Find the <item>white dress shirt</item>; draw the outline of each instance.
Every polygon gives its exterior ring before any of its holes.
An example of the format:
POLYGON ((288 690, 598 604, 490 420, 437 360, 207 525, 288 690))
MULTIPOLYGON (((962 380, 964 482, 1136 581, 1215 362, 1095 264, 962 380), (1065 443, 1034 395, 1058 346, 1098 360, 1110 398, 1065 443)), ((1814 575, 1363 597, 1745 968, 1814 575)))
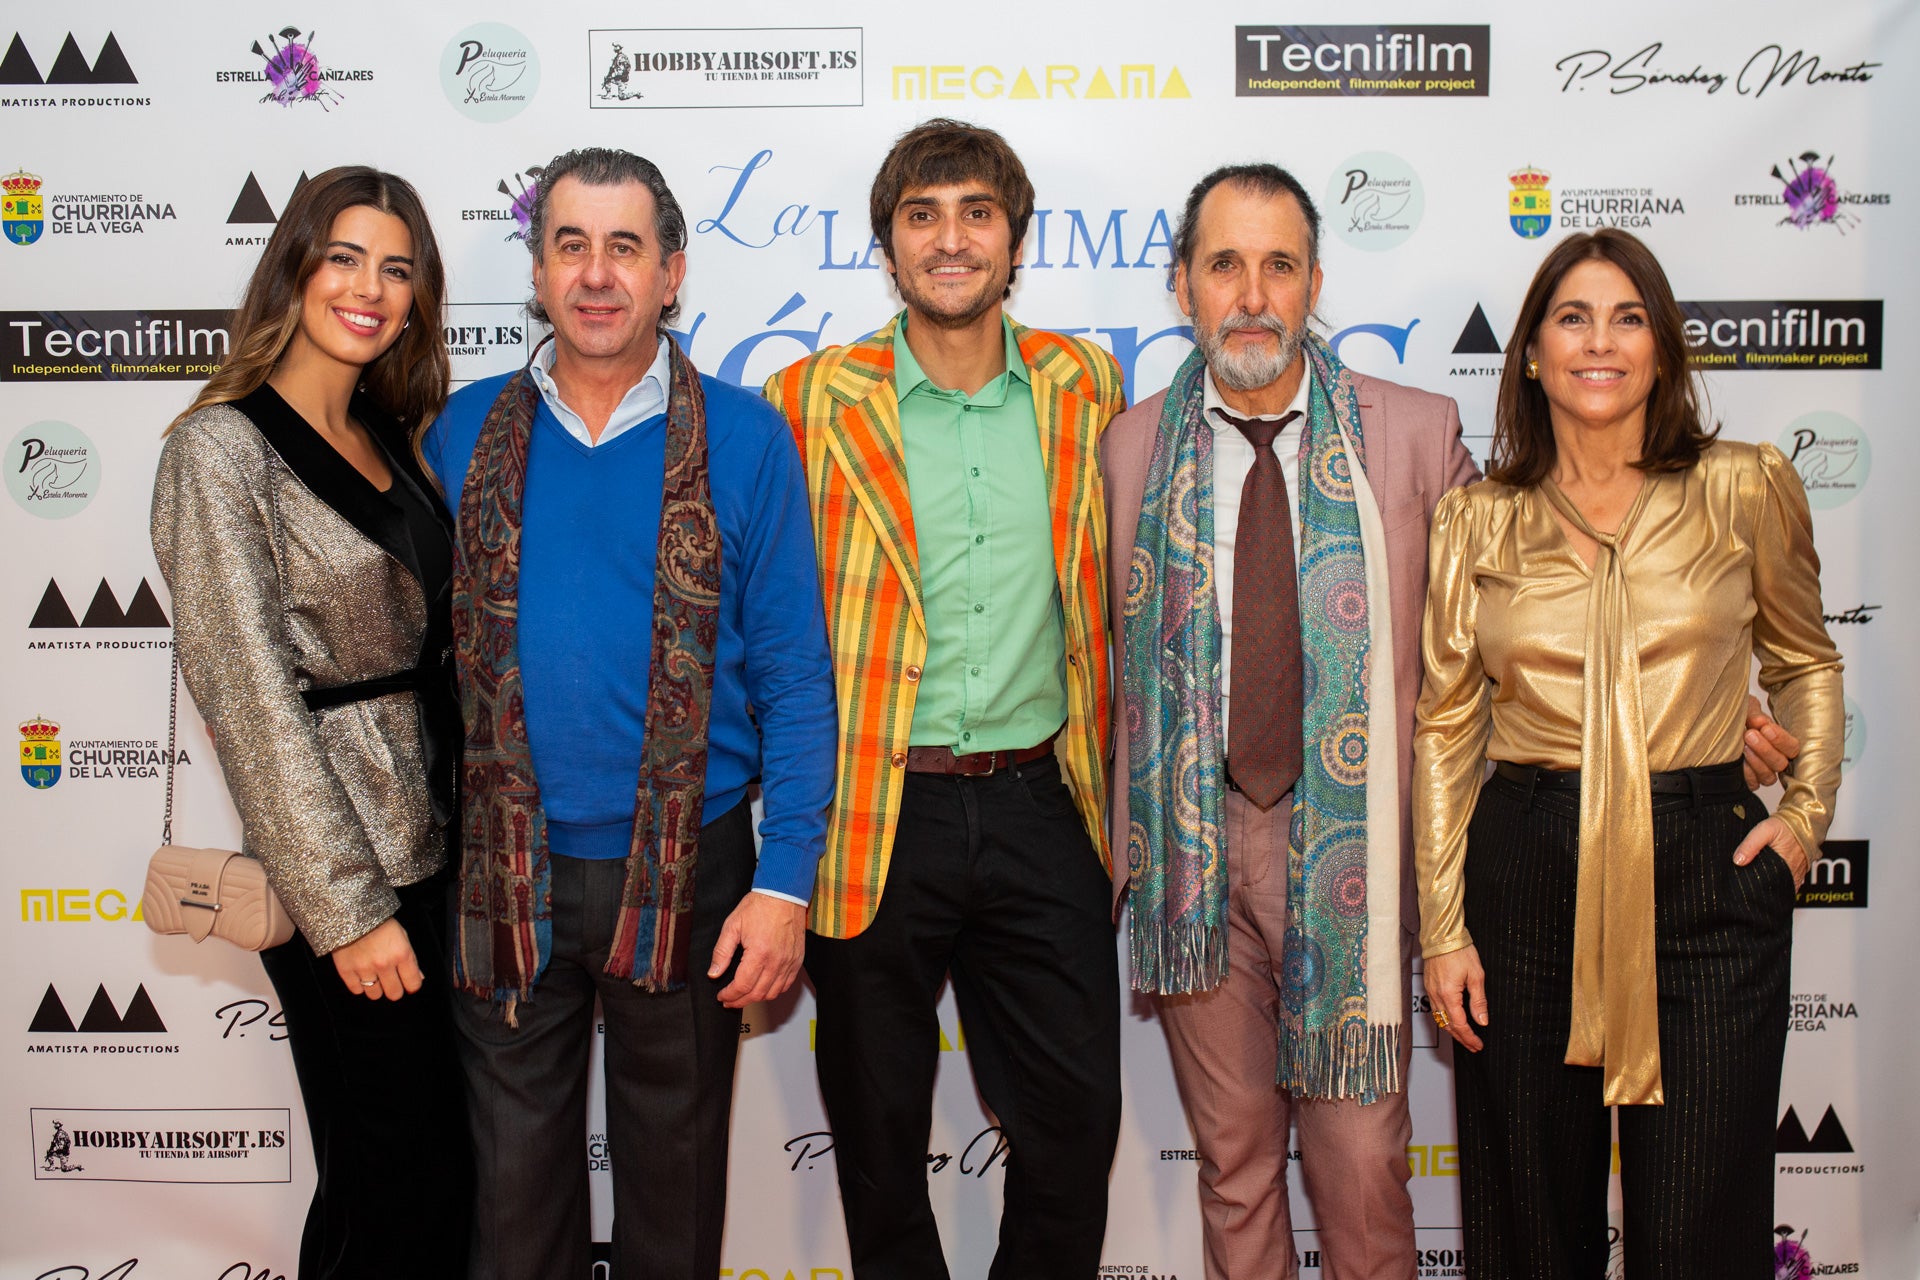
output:
POLYGON ((667 386, 670 375, 670 344, 660 337, 655 359, 640 381, 630 388, 607 421, 596 442, 583 419, 563 401, 550 373, 556 354, 556 343, 549 341, 538 348, 531 362, 531 375, 544 401, 570 436, 588 448, 606 444, 635 426, 666 411, 668 396, 667 386))
MULTIPOLYGON (((1255 459, 1255 447, 1224 414, 1251 420, 1273 420, 1285 415, 1246 415, 1237 413, 1225 402, 1209 370, 1203 375, 1203 411, 1214 432, 1214 583, 1221 625, 1221 729, 1224 743, 1229 725, 1234 548, 1244 485, 1255 459)), ((1301 414, 1276 435, 1273 445, 1280 464, 1292 518, 1289 531, 1294 547, 1295 565, 1299 557, 1299 447, 1308 406, 1311 373, 1308 369, 1287 411, 1301 414)))

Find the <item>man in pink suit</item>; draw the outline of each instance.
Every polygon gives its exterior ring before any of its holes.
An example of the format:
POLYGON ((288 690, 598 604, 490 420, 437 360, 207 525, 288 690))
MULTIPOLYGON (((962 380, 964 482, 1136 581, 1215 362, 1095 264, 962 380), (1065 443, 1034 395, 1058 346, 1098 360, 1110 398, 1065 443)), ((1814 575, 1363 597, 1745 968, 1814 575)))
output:
MULTIPOLYGON (((1108 515, 1112 632, 1123 659, 1111 808, 1116 908, 1130 888, 1134 986, 1154 993, 1197 1153, 1208 1280, 1291 1280, 1297 1273, 1286 1184, 1289 1124, 1297 1122, 1306 1191, 1315 1203, 1322 1276, 1329 1280, 1411 1280, 1417 1271, 1407 1149, 1410 967, 1418 924, 1412 867, 1411 760, 1430 517, 1444 492, 1478 478, 1453 400, 1350 371, 1306 325, 1320 297, 1319 217, 1309 194, 1284 169, 1260 163, 1216 169, 1192 189, 1174 242, 1174 290, 1195 331, 1196 352, 1172 385, 1114 419, 1101 442, 1108 515)), ((1768 784, 1799 747, 1754 707, 1746 753, 1750 784, 1768 784)))
MULTIPOLYGON (((1366 478, 1384 542, 1385 596, 1390 602, 1393 745, 1399 760, 1394 828, 1372 844, 1392 848, 1399 889, 1384 912, 1398 981, 1382 1044, 1394 1061, 1369 1088, 1335 1098, 1275 1082, 1288 953, 1291 788, 1264 808, 1239 785, 1231 760, 1222 763, 1225 973, 1214 982, 1160 983, 1189 991, 1156 999, 1199 1155, 1206 1273, 1210 1280, 1292 1277, 1296 1272, 1286 1181, 1289 1120, 1298 1120, 1306 1186, 1318 1209, 1323 1276, 1345 1279, 1414 1276, 1415 1250, 1406 1148, 1412 1133, 1404 1086, 1409 965, 1417 923, 1411 866, 1411 734, 1421 678, 1419 643, 1426 582, 1428 520, 1443 493, 1478 477, 1452 399, 1344 371, 1357 406, 1366 478)), ((1199 387, 1205 429, 1212 432, 1213 582, 1219 620, 1218 689, 1229 743, 1252 662, 1271 661, 1235 648, 1234 603, 1249 607, 1233 583, 1250 567, 1233 556, 1259 450, 1232 421, 1284 421, 1272 443, 1290 500, 1281 511, 1300 511, 1300 438, 1311 417, 1313 372, 1303 341, 1319 295, 1318 216, 1311 198, 1291 175, 1269 164, 1217 169, 1193 188, 1176 238, 1175 289, 1207 366, 1199 387)), ((1136 534, 1169 393, 1163 391, 1116 418, 1104 435, 1114 635, 1126 636, 1130 571, 1138 574, 1136 534)), ((1130 813, 1129 731, 1141 732, 1135 713, 1143 658, 1128 644, 1112 797, 1115 862, 1116 903, 1129 887, 1128 864, 1158 858, 1130 813)), ((1261 731, 1300 733, 1297 704, 1291 721, 1261 731)), ((1316 604, 1303 593, 1296 602, 1304 626, 1316 604)), ((1142 935, 1135 924, 1136 976, 1142 935)))

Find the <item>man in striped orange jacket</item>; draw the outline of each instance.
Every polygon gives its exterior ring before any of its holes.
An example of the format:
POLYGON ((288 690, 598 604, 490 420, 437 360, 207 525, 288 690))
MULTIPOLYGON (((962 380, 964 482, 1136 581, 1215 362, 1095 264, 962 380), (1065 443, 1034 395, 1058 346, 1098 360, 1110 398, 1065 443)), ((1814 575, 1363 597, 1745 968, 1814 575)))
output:
POLYGON ((1002 314, 1034 199, 1023 165, 998 133, 936 119, 902 136, 879 169, 870 197, 871 222, 906 308, 874 336, 806 358, 770 380, 766 393, 791 423, 804 461, 834 660, 840 721, 837 790, 811 907, 806 964, 817 995, 816 1064, 831 1129, 855 1275, 860 1280, 947 1277, 925 1181, 942 981, 951 973, 976 1083, 1011 1145, 995 1278, 1093 1279, 1105 1230, 1107 1177, 1119 1129, 1118 984, 1104 821, 1110 705, 1099 434, 1124 401, 1116 362, 1091 342, 1016 326, 1002 314))

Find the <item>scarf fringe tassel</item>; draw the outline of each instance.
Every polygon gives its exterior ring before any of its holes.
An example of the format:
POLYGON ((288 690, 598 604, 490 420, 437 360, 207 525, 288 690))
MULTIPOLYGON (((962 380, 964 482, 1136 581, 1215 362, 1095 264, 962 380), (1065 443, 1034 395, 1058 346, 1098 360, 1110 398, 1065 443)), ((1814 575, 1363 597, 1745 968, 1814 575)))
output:
POLYGON ((1177 995, 1208 991, 1220 986, 1227 973, 1227 930, 1223 924, 1175 923, 1163 929, 1148 928, 1145 921, 1130 919, 1132 969, 1131 978, 1133 990, 1153 994, 1177 995))
POLYGON ((1403 1086, 1400 1074, 1400 1047, 1404 1029, 1403 1024, 1366 1024, 1364 1036, 1350 1037, 1339 1026, 1303 1033, 1290 1045, 1291 1029, 1283 1025, 1276 1082, 1295 1096, 1358 1100, 1363 1105, 1377 1101, 1382 1095, 1400 1092, 1403 1086))

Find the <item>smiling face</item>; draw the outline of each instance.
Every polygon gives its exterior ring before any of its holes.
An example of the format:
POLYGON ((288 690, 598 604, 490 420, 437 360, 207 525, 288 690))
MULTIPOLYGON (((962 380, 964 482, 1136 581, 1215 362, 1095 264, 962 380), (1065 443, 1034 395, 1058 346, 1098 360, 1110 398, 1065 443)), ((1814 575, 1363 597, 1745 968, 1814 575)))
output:
POLYGON ((1274 384, 1295 364, 1321 285, 1321 268, 1311 260, 1311 228, 1297 200, 1288 192, 1267 195, 1229 180, 1209 191, 1198 209, 1192 257, 1176 266, 1175 289, 1216 382, 1229 391, 1253 392, 1274 384))
POLYGON ((1609 261, 1588 258, 1566 272, 1548 305, 1544 320, 1526 349, 1528 358, 1538 362, 1538 378, 1555 425, 1603 428, 1637 420, 1643 425, 1658 366, 1656 343, 1645 302, 1624 271, 1609 261))
POLYGON ((892 251, 887 260, 912 320, 946 328, 963 328, 998 310, 1021 251, 1013 242, 1011 224, 997 197, 982 182, 907 189, 895 210, 892 222, 892 251))
POLYGON ((651 360, 661 312, 677 294, 686 274, 684 253, 662 254, 656 231, 654 197, 639 181, 591 186, 570 175, 559 180, 548 197, 544 240, 533 266, 534 293, 553 326, 560 359, 651 360))
POLYGON ((303 287, 299 327, 286 355, 296 360, 319 358, 354 367, 369 365, 397 341, 413 307, 414 240, 402 219, 369 206, 354 206, 340 213, 331 224, 324 260, 303 287))

